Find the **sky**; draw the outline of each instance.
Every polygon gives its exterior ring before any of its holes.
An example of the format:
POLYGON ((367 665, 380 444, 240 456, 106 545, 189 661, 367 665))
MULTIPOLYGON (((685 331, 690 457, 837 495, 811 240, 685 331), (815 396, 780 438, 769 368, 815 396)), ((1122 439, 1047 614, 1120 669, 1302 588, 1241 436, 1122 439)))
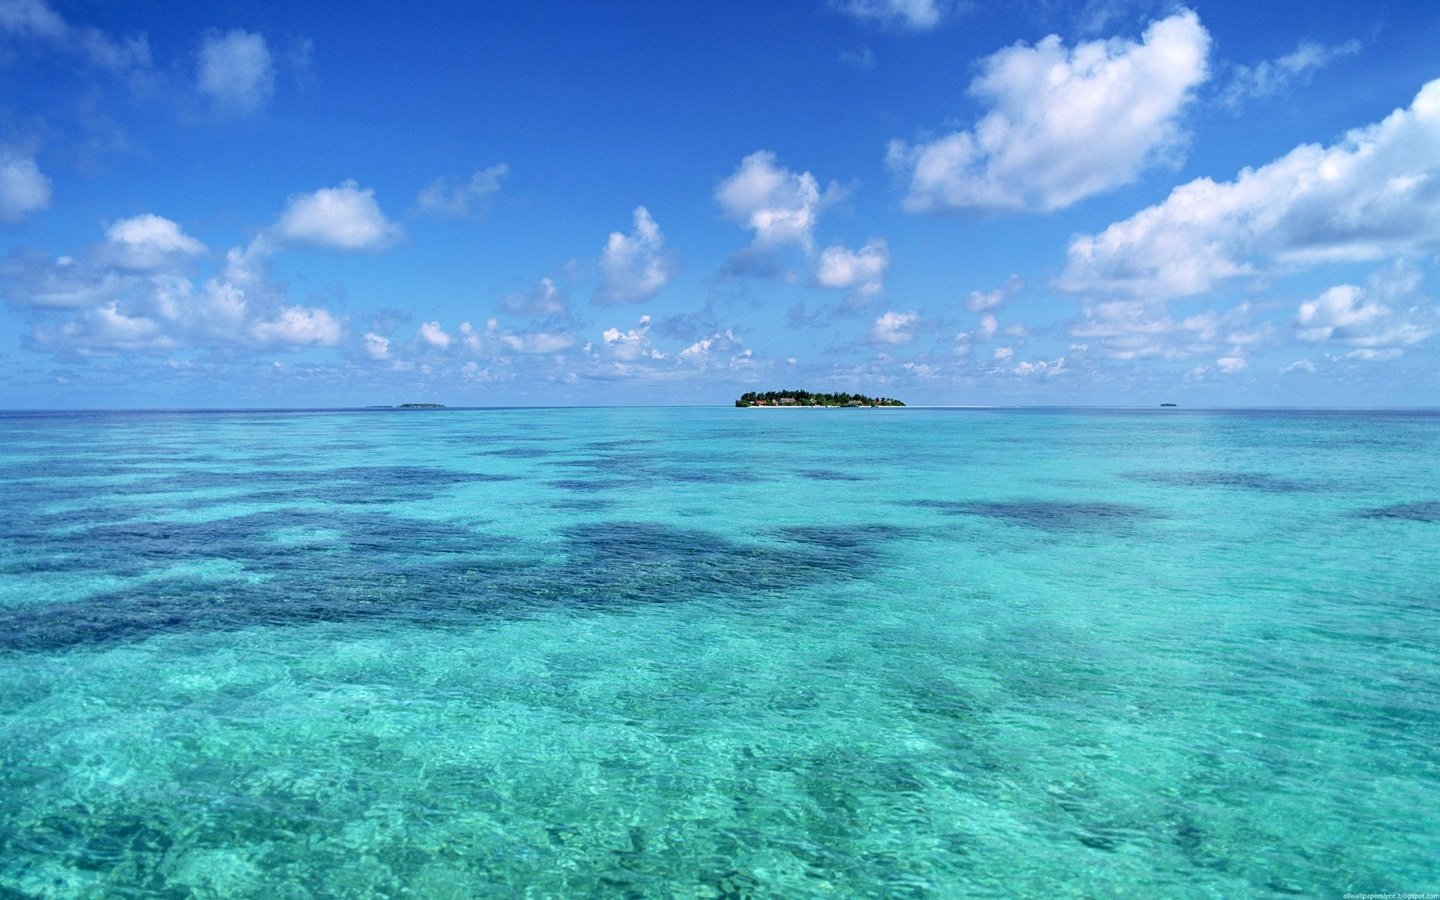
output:
POLYGON ((1440 398, 1440 4, 1311 0, 1299 17, 1279 3, 1122 0, 794 0, 790 2, 425 4, 0 0, 0 408, 325 407, 434 401, 454 406, 730 403, 743 391, 792 388, 888 395, 919 405, 1437 406, 1440 398))

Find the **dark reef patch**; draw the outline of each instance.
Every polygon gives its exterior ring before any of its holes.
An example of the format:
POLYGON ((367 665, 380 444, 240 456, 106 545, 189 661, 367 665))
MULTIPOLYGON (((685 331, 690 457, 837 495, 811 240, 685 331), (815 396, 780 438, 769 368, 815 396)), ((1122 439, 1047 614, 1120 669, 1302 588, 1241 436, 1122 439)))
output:
POLYGON ((836 552, 865 552, 875 550, 889 542, 915 536, 916 530, 885 524, 866 524, 862 525, 819 525, 786 527, 779 530, 778 536, 783 540, 819 547, 836 552))
POLYGON ((1430 523, 1440 523, 1440 501, 1422 501, 1410 503, 1394 504, 1364 510, 1356 514, 1360 518, 1372 519, 1412 521, 1430 523))
POLYGON ((567 567, 578 594, 637 602, 666 602, 702 596, 741 597, 854 578, 869 572, 882 555, 879 536, 825 544, 817 540, 804 547, 737 542, 711 532, 650 523, 611 522, 576 526, 565 531, 573 557, 567 567))
POLYGON ((1098 501, 1076 502, 1029 500, 1013 501, 956 501, 918 500, 909 505, 937 510, 947 515, 981 517, 1026 527, 1055 532, 1075 532, 1124 529, 1142 521, 1157 518, 1157 514, 1147 508, 1133 505, 1098 501))
POLYGON ((0 652, 30 652, 101 646, 175 632, 199 632, 390 619, 410 625, 443 628, 495 616, 514 618, 560 607, 607 608, 708 598, 755 602, 774 592, 866 576, 883 558, 883 544, 902 533, 884 526, 788 528, 787 543, 736 541, 712 532, 645 522, 611 522, 577 525, 562 531, 557 563, 554 543, 537 552, 519 543, 451 525, 350 511, 322 515, 303 510, 281 510, 197 524, 136 524, 101 526, 85 532, 79 547, 95 548, 58 561, 59 568, 133 577, 184 562, 224 558, 261 577, 233 579, 159 578, 77 602, 37 603, 0 609, 0 652), (278 532, 307 528, 317 531, 317 539, 297 546, 273 540, 278 532))
POLYGON ((617 450, 652 445, 657 443, 654 439, 644 438, 624 438, 589 442, 584 445, 587 449, 599 451, 617 450))
POLYGON ((546 482, 551 486, 562 490, 579 493, 599 493, 618 490, 634 485, 634 481, 629 479, 615 479, 611 478, 591 479, 571 478, 573 479, 559 479, 546 482))
MULTIPOLYGON (((68 479, 58 479, 19 485, 26 507, 80 499, 108 505, 119 498, 195 493, 230 492, 229 501, 268 503, 290 503, 300 499, 346 505, 360 505, 428 499, 455 485, 515 481, 517 476, 459 471, 447 468, 418 466, 364 466, 329 469, 257 469, 227 472, 185 469, 121 481, 108 481, 97 484, 68 479)), ((182 507, 212 504, 214 497, 203 497, 194 502, 181 502, 182 507)))
POLYGON ((554 455, 559 451, 538 447, 508 447, 491 450, 477 451, 477 455, 521 459, 534 459, 554 455))
POLYGON ((765 479, 757 473, 747 470, 691 469, 666 469, 660 475, 661 480, 678 483, 719 484, 757 483, 765 479))
POLYGON ((857 482, 867 480, 861 476, 838 471, 821 469, 798 470, 797 474, 803 477, 814 480, 841 482, 857 482))
POLYGON ((1323 489, 1319 484, 1315 483, 1277 477, 1257 472, 1189 471, 1170 472, 1129 472, 1124 477, 1137 481, 1174 486, 1235 488, 1270 493, 1292 493, 1311 492, 1323 489))
POLYGON ((633 475, 650 471, 652 458, 644 455, 624 453, 597 455, 551 461, 550 465, 570 469, 579 469, 601 474, 633 475))
POLYGON ((585 497, 578 497, 558 500, 548 504, 551 508, 564 511, 588 513, 598 512, 614 507, 615 503, 608 499, 585 497))

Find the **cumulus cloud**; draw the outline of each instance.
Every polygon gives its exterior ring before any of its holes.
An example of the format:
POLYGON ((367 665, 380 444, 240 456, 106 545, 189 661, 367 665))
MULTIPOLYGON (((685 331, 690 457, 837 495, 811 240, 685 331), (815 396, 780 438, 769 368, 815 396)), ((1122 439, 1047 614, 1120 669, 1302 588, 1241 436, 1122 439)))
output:
POLYGON ((1065 373, 1069 371, 1066 367, 1066 358, 1062 356, 1052 360, 1021 361, 1014 368, 1014 374, 1024 377, 1052 376, 1065 373))
POLYGON ((136 270, 155 270, 169 267, 206 252, 205 244, 183 232, 178 224, 171 220, 154 214, 141 215, 116 221, 107 230, 102 252, 110 262, 121 268, 136 270))
POLYGON ((903 312, 887 311, 875 319, 868 336, 871 343, 887 346, 896 346, 907 343, 914 339, 914 329, 919 320, 919 314, 913 311, 903 312))
POLYGON ((941 21, 945 5, 935 0, 835 0, 834 7, 840 12, 859 20, 912 31, 926 31, 934 29, 941 21))
POLYGON ((1338 285, 1299 305, 1295 321, 1299 340, 1348 350, 1349 357, 1368 360, 1383 360, 1398 357, 1408 348, 1424 341, 1434 333, 1434 318, 1419 302, 1415 293, 1420 281, 1419 273, 1407 265, 1397 264, 1377 273, 1366 287, 1350 284, 1338 285), (1395 308, 1407 302, 1414 304, 1407 308, 1395 308))
POLYGON ((823 287, 848 291, 853 299, 863 302, 882 294, 884 287, 883 280, 890 261, 888 246, 883 239, 872 239, 855 252, 843 246, 831 246, 820 253, 815 272, 816 282, 823 287))
POLYGON ((118 304, 113 303, 87 310, 55 327, 39 326, 31 333, 35 343, 41 347, 80 356, 107 355, 122 351, 154 351, 170 349, 177 345, 175 339, 165 333, 160 323, 150 317, 128 314, 119 310, 118 304))
POLYGON ((389 339, 374 332, 367 332, 362 338, 362 348, 366 356, 374 360, 384 360, 390 357, 391 352, 389 339))
POLYGON ((568 332, 549 330, 513 331, 503 329, 496 318, 489 318, 482 329, 476 329, 468 320, 459 326, 460 337, 464 345, 470 352, 487 357, 506 357, 512 354, 529 354, 533 355, 558 353, 572 347, 578 340, 568 332))
POLYGON ((725 216, 754 232, 754 245, 758 248, 769 249, 791 244, 798 245, 809 254, 813 249, 813 230, 823 207, 841 194, 841 189, 832 183, 822 195, 818 180, 808 171, 798 173, 778 165, 775 153, 763 150, 745 157, 735 172, 716 187, 715 198, 725 216))
POLYGON ((502 298, 501 303, 502 308, 515 315, 546 316, 562 314, 567 311, 568 303, 564 293, 551 277, 543 277, 531 291, 524 293, 511 293, 502 298))
POLYGON ((966 309, 973 312, 985 312, 999 309, 1024 289, 1024 281, 1016 274, 1012 274, 1001 288, 985 291, 975 290, 971 292, 965 303, 966 309))
POLYGON ((335 187, 320 189, 312 193, 292 196, 273 230, 274 234, 284 240, 318 245, 343 250, 363 250, 383 248, 395 242, 403 234, 400 226, 387 219, 375 199, 373 189, 360 189, 354 180, 348 180, 335 187))
POLYGON ((1179 318, 1168 313, 1162 304, 1125 300, 1096 303, 1087 306, 1082 320, 1072 325, 1069 332, 1071 337, 1088 341, 1091 352, 1101 357, 1118 360, 1159 359, 1174 360, 1214 354, 1222 351, 1237 357, 1241 349, 1259 344, 1269 337, 1270 330, 1266 325, 1252 325, 1253 310, 1246 303, 1225 312, 1207 311, 1179 318))
MULTIPOLYGON (((665 358, 665 354, 653 346, 648 336, 653 317, 646 315, 640 318, 636 326, 626 331, 614 326, 603 331, 601 336, 602 342, 599 349, 607 356, 617 360, 628 362, 644 359, 660 360, 665 358)), ((592 346, 587 344, 587 350, 592 346)))
POLYGON ((0 222, 12 223, 17 222, 29 213, 45 208, 49 205, 52 194, 51 182, 40 170, 34 159, 6 149, 0 149, 0 222))
POLYGON ((264 346, 275 346, 293 349, 308 346, 334 346, 342 340, 344 333, 343 323, 324 309, 294 306, 282 309, 275 317, 257 322, 251 326, 251 334, 257 343, 264 346))
POLYGON ((1165 200, 1095 234, 1079 235, 1069 245, 1067 266, 1058 285, 1076 293, 1120 294, 1157 299, 1202 295, 1228 279, 1325 262, 1355 262, 1432 250, 1440 244, 1440 79, 1424 85, 1410 107, 1393 112, 1381 122, 1349 132, 1342 141, 1328 147, 1306 144, 1259 168, 1243 170, 1234 181, 1217 183, 1206 177, 1175 188, 1165 200))
POLYGON ((21 39, 43 42, 61 51, 77 56, 93 67, 119 74, 149 69, 151 62, 148 40, 143 34, 124 38, 115 38, 98 29, 72 26, 42 0, 0 0, 0 33, 21 39))
POLYGON ((1303 42, 1292 52, 1276 59, 1263 61, 1252 66, 1237 65, 1232 70, 1230 80, 1222 93, 1222 102, 1236 109, 1249 100, 1269 98, 1282 92, 1297 83, 1303 83, 1317 70, 1339 58, 1357 53, 1362 47, 1357 39, 1337 46, 1328 46, 1312 42, 1303 42))
POLYGON ((54 258, 33 251, 17 253, 0 266, 5 302, 17 308, 43 310, 79 309, 96 306, 117 295, 133 282, 123 274, 102 268, 98 269, 69 256, 54 258))
POLYGON ((999 328, 999 323, 997 317, 989 312, 981 316, 979 326, 976 331, 976 336, 979 341, 987 341, 993 337, 997 332, 999 328))
POLYGON ((438 320, 422 323, 419 329, 417 335, 422 342, 436 349, 445 350, 451 346, 453 339, 451 335, 444 331, 438 320))
POLYGON ((502 163, 474 172, 468 180, 460 183, 446 176, 436 180, 419 192, 416 203, 418 209, 424 212, 444 216, 460 217, 478 214, 486 209, 492 196, 500 191, 502 180, 509 175, 508 165, 502 163))
POLYGON ((265 106, 273 96, 276 72, 272 55, 263 35, 236 29, 222 34, 215 32, 205 36, 198 51, 197 88, 212 104, 217 111, 225 114, 242 115, 256 112, 265 106))
POLYGON ((1185 10, 1150 25, 1139 42, 1117 39, 1088 42, 1067 49, 1055 34, 1032 46, 1020 42, 985 59, 983 72, 970 86, 970 94, 993 107, 973 128, 914 146, 892 141, 888 155, 890 165, 910 180, 904 206, 911 211, 967 210, 985 212, 1051 211, 1067 207, 1085 198, 1130 183, 1147 168, 1180 152, 1185 136, 1178 121, 1196 86, 1206 78, 1210 36, 1193 11, 1185 10))
POLYGON ((690 363, 709 364, 716 355, 734 353, 742 349, 740 342, 730 329, 693 342, 679 353, 679 360, 690 363))
POLYGON ((596 302, 608 305, 644 302, 654 297, 673 277, 675 268, 673 261, 664 253, 664 238, 659 227, 646 208, 642 206, 634 210, 634 227, 631 233, 611 232, 600 259, 601 279, 594 296, 596 302))
POLYGON ((296 350, 316 346, 335 346, 345 338, 345 321, 323 308, 289 304, 282 288, 265 283, 264 260, 274 247, 264 240, 228 252, 215 273, 198 285, 187 276, 187 269, 206 249, 175 222, 151 213, 113 222, 102 240, 80 256, 49 257, 34 251, 14 255, 0 267, 0 292, 9 305, 30 311, 36 319, 30 335, 36 346, 56 353, 84 356, 133 352, 163 352, 179 348, 268 349, 296 350))

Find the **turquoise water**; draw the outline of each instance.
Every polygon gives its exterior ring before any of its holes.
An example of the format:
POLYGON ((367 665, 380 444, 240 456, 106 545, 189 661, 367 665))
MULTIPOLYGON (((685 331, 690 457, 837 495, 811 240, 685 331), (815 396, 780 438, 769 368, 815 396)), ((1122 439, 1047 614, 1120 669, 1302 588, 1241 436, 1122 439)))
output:
POLYGON ((881 410, 585 409, 408 412, 0 414, 0 891, 38 896, 611 895, 707 897, 1035 895, 1230 896, 1440 890, 1440 414, 881 410))

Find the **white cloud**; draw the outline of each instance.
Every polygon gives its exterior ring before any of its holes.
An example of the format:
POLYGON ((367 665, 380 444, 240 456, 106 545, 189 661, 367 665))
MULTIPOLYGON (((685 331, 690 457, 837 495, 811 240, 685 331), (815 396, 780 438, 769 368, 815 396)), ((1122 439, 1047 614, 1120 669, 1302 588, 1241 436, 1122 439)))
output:
POLYGON ((423 342, 435 348, 443 350, 449 348, 453 341, 452 336, 444 331, 440 324, 436 321, 422 322, 417 335, 423 342))
POLYGON ((284 240, 315 244, 341 250, 360 250, 381 248, 390 245, 402 235, 400 227, 386 218, 375 200, 373 189, 360 189, 354 180, 348 180, 333 188, 322 188, 312 193, 292 196, 273 232, 284 240))
POLYGON ((983 312, 997 310, 1024 289, 1024 281, 1016 274, 1012 274, 1007 280, 1004 286, 990 291, 975 290, 970 293, 965 305, 967 310, 974 312, 983 312))
POLYGON ((889 151, 890 165, 911 179, 904 206, 911 211, 972 210, 993 212, 1052 211, 1133 181, 1147 168, 1178 153, 1185 139, 1178 118, 1196 86, 1206 78, 1210 37, 1193 11, 1185 10, 1150 25, 1139 43, 1118 39, 1082 43, 1068 50, 1055 34, 1030 47, 1021 42, 994 54, 984 62, 984 73, 972 83, 969 93, 995 107, 971 129, 915 146, 893 141, 889 151))
POLYGON ((1051 360, 1022 361, 1015 366, 1014 373, 1021 376, 1045 376, 1061 374, 1069 371, 1066 367, 1066 360, 1064 356, 1051 360))
POLYGON ((14 223, 30 213, 49 206, 52 194, 51 182, 40 170, 34 159, 8 150, 0 149, 0 222, 14 223))
POLYGON ((773 248, 791 244, 798 245, 809 254, 813 248, 813 230, 823 206, 837 198, 842 191, 833 183, 822 195, 817 179, 809 172, 796 173, 778 165, 774 153, 762 150, 745 157, 735 172, 716 187, 715 198, 727 217, 754 231, 754 245, 760 248, 773 248))
POLYGON ((235 29, 223 34, 213 33, 204 36, 198 54, 197 87, 211 102, 218 111, 228 114, 250 114, 263 108, 273 96, 275 84, 275 68, 272 55, 262 35, 235 29))
POLYGON ((71 257, 50 258, 29 253, 16 255, 0 266, 0 273, 3 277, 3 292, 5 301, 14 307, 29 309, 78 309, 98 306, 123 292, 133 283, 132 279, 117 272, 91 267, 71 257))
POLYGON ((708 363, 714 354, 721 353, 732 353, 737 350, 741 349, 741 344, 730 329, 721 332, 717 332, 709 337, 694 342, 679 353, 679 357, 682 361, 696 363, 708 363))
POLYGON ((521 333, 501 333, 500 340, 507 348, 515 353, 558 353, 576 345, 575 336, 558 331, 521 331, 521 333))
POLYGON ((998 362, 1007 362, 1014 356, 1014 350, 1010 347, 1001 347, 994 350, 992 358, 998 362))
POLYGON ((502 163, 475 172, 465 183, 457 183, 451 178, 440 178, 420 191, 417 198, 417 205, 420 210, 433 214, 459 217, 477 214, 485 209, 491 197, 501 190, 501 181, 509 175, 508 165, 502 163))
POLYGON ((117 303, 112 302, 104 306, 85 310, 76 317, 53 328, 38 327, 32 332, 36 342, 41 346, 82 356, 111 354, 124 351, 160 351, 176 347, 176 341, 165 333, 160 323, 150 317, 128 314, 119 310, 117 303))
POLYGON ((0 33, 23 39, 42 41, 81 58, 94 67, 120 74, 148 69, 150 65, 150 52, 147 39, 143 34, 121 39, 112 38, 99 29, 71 26, 43 0, 0 0, 0 33))
POLYGON ((884 26, 916 31, 928 31, 938 26, 944 11, 941 4, 934 0, 836 0, 835 7, 838 11, 862 21, 874 22, 884 26))
POLYGON ((510 351, 527 354, 544 354, 555 353, 567 349, 576 343, 575 337, 567 333, 557 332, 535 331, 536 332, 507 333, 499 335, 501 341, 510 351))
POLYGON ((553 278, 543 277, 529 293, 514 293, 506 295, 500 302, 505 311, 518 315, 546 316, 564 313, 567 309, 567 299, 553 278))
POLYGON ((618 232, 611 233, 600 259, 601 279, 594 296, 595 301, 607 305, 643 302, 652 298, 674 277, 674 263, 664 252, 664 236, 645 206, 634 210, 634 230, 628 235, 618 232))
POLYGON ((1358 40, 1353 40, 1334 47, 1307 41, 1302 43, 1292 52, 1274 60, 1265 60, 1253 66, 1235 65, 1230 80, 1222 94, 1223 102, 1232 107, 1238 107, 1248 100, 1269 98, 1297 83, 1306 80, 1313 72, 1338 58, 1358 53, 1362 46, 1358 40))
POLYGON ((169 267, 189 258, 205 253, 207 248, 198 240, 184 233, 175 221, 153 214, 143 214, 135 217, 118 220, 107 229, 106 240, 102 253, 108 261, 121 268, 137 270, 154 270, 169 267))
POLYGON ((1395 254, 1430 252, 1440 245, 1440 79, 1425 85, 1409 108, 1397 110, 1377 124, 1349 132, 1343 141, 1331 146, 1301 145, 1273 163, 1242 171, 1234 181, 1217 183, 1205 177, 1175 188, 1167 199, 1095 234, 1075 237, 1068 248, 1068 265, 1058 284, 1077 293, 1123 294, 1158 299, 1204 294, 1227 279, 1324 262, 1377 260, 1395 254))
POLYGON ((914 336, 913 330, 919 319, 918 313, 913 311, 903 312, 888 311, 876 318, 869 332, 869 340, 873 343, 881 345, 897 346, 913 340, 914 336))
POLYGON ((1220 357, 1216 360, 1216 364, 1224 374, 1231 374, 1237 373, 1247 367, 1247 363, 1244 358, 1236 356, 1220 357))
POLYGON ((1420 280, 1419 273, 1402 263, 1380 271, 1370 281, 1368 287, 1344 284, 1330 288, 1314 299, 1300 304, 1296 316, 1296 334, 1302 341, 1351 349, 1348 356, 1369 360, 1391 359, 1400 356, 1405 349, 1425 341, 1434 333, 1434 326, 1426 323, 1426 315, 1434 307, 1415 305, 1407 309, 1397 309, 1391 305, 1419 300, 1415 295, 1420 280))
MULTIPOLYGON (((83 355, 162 351, 189 347, 301 349, 314 346, 337 346, 345 336, 346 323, 324 308, 288 304, 283 289, 265 282, 263 261, 275 249, 264 233, 247 247, 230 249, 218 271, 197 288, 184 273, 193 258, 206 252, 203 244, 185 233, 177 223, 151 213, 116 221, 85 257, 40 258, 34 254, 17 254, 0 268, 4 298, 10 305, 36 311, 39 315, 31 333, 38 346, 55 352, 83 355)), ((371 356, 382 345, 366 340, 371 356)))
POLYGON ((882 293, 884 276, 890 262, 888 247, 884 240, 872 239, 855 252, 843 246, 831 246, 820 253, 815 274, 817 283, 823 287, 848 290, 857 299, 868 300, 882 293))
POLYGON ((462 322, 459 328, 464 345, 473 353, 489 357, 503 357, 509 354, 554 354, 565 350, 577 343, 577 339, 567 332, 542 330, 514 332, 502 329, 498 320, 492 317, 486 321, 484 329, 480 330, 473 327, 470 322, 462 322))
POLYGON ((986 313, 980 317, 980 324, 976 333, 977 339, 981 341, 987 341, 993 337, 998 331, 999 325, 997 317, 990 313, 986 313))
POLYGON ((1268 326, 1251 326, 1252 311, 1247 303, 1225 312, 1207 311, 1178 319, 1168 313, 1162 304, 1139 301, 1108 301, 1087 305, 1083 320, 1073 325, 1069 331, 1070 337, 1086 339, 1094 353, 1102 357, 1119 360, 1156 359, 1181 359, 1212 354, 1229 348, 1233 356, 1241 348, 1255 345, 1267 339, 1270 331, 1268 326))
POLYGON ((644 359, 662 360, 666 355, 651 345, 648 335, 652 322, 651 316, 645 315, 640 318, 636 327, 623 332, 617 327, 611 327, 602 332, 602 348, 613 358, 626 362, 644 359))
POLYGON ((380 360, 389 359, 391 351, 389 339, 373 332, 367 332, 363 337, 362 347, 364 352, 369 359, 380 360))
POLYGON ((251 328, 251 334, 255 341, 262 345, 295 348, 307 346, 334 346, 342 340, 344 333, 344 324, 322 308, 294 307, 285 307, 272 319, 256 322, 251 328))
POLYGON ((0 5, 0 30, 10 35, 31 38, 61 39, 69 33, 69 27, 60 16, 41 0, 4 0, 0 5))

